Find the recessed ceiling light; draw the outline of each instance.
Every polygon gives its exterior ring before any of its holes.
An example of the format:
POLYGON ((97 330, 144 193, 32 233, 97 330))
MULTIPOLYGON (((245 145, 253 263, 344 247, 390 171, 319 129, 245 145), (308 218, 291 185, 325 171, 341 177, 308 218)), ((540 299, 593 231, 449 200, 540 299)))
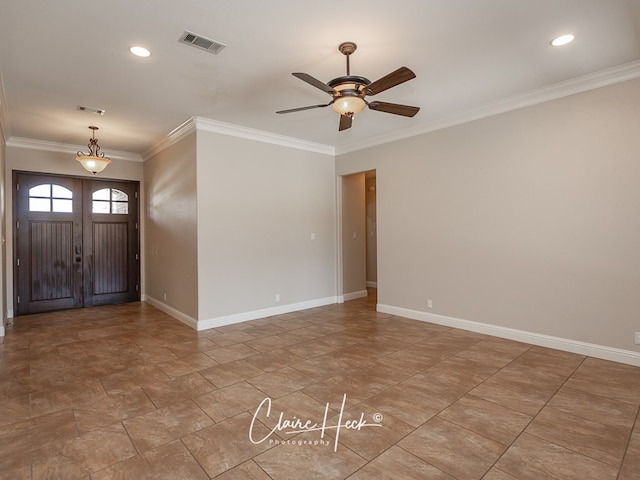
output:
POLYGON ((561 46, 566 45, 572 42, 575 38, 576 37, 572 34, 565 34, 557 37, 553 39, 550 43, 552 46, 561 46))
POLYGON ((143 47, 139 46, 133 46, 129 49, 132 54, 133 54, 140 57, 147 57, 151 55, 150 51, 147 49, 143 47))

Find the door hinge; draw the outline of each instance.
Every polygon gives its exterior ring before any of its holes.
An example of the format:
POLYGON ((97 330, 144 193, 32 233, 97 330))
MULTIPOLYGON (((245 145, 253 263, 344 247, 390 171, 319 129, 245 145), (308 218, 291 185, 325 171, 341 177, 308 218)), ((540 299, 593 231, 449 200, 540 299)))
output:
POLYGON ((18 220, 16 223, 16 228, 19 229, 20 227, 20 223, 18 220))
POLYGON ((18 258, 17 257, 16 262, 17 266, 20 266, 20 259, 18 258))
POLYGON ((136 200, 138 197, 138 193, 139 192, 135 191, 135 196, 136 200))
POLYGON ((20 296, 18 294, 17 299, 17 303, 20 304, 21 300, 20 296))
POLYGON ((135 225, 135 229, 138 230, 138 222, 136 222, 135 225))
POLYGON ((139 260, 139 255, 137 252, 135 256, 136 261, 139 260))
POLYGON ((136 285, 136 291, 140 290, 139 289, 139 285, 137 283, 136 285))
POLYGON ((20 186, 18 182, 16 185, 16 191, 19 191, 20 190, 20 186))

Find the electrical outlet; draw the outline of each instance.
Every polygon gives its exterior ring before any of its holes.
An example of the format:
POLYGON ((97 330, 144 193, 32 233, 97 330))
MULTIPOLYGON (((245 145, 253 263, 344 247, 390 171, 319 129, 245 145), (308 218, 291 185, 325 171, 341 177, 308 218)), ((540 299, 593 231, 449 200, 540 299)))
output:
POLYGON ((427 299, 427 308, 433 308, 433 303, 431 299, 427 299))
POLYGON ((640 332, 635 332, 634 337, 634 341, 636 345, 640 345, 640 332))
POLYGON ((166 301, 167 299, 167 294, 165 291, 163 294, 163 300, 166 301))

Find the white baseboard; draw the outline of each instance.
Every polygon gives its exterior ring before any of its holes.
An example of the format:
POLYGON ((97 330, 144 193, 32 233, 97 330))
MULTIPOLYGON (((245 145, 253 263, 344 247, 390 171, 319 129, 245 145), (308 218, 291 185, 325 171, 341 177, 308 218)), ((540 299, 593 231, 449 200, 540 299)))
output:
POLYGON ((180 321, 195 330, 200 331, 267 317, 282 314, 338 303, 336 297, 330 297, 274 307, 253 311, 245 312, 203 320, 199 321, 181 312, 150 296, 144 295, 141 301, 146 301, 155 307, 180 321))
POLYGON ((377 282, 371 281, 367 281, 366 284, 367 287, 373 288, 377 288, 377 282))
POLYGON ((640 366, 640 353, 616 348, 552 336, 500 326, 418 311, 382 304, 377 304, 377 311, 398 316, 480 333, 545 347, 617 362, 636 366, 640 366))
POLYGON ((196 329, 200 331, 232 324, 264 318, 272 316, 299 311, 308 309, 337 303, 337 297, 328 297, 319 299, 267 308, 258 310, 234 314, 198 321, 196 329))
POLYGON ((360 298, 368 297, 368 293, 366 289, 364 290, 347 293, 343 295, 343 301, 348 301, 360 298))
POLYGON ((4 337, 5 335, 5 328, 2 324, 2 326, 0 326, 0 337, 4 337))
POLYGON ((142 300, 147 302, 153 306, 190 327, 197 330, 198 321, 195 319, 185 314, 154 298, 144 294, 142 300))

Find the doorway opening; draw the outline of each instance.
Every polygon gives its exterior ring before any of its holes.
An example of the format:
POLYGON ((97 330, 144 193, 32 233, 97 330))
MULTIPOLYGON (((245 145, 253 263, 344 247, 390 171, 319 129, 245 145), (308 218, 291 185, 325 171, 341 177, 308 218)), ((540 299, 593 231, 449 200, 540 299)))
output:
POLYGON ((140 299, 139 231, 139 181, 118 181, 22 172, 14 172, 14 308, 15 316, 73 308, 78 308, 136 301, 140 299))
POLYGON ((365 172, 365 210, 367 238, 366 241, 366 284, 368 289, 377 289, 377 197, 376 170, 365 172))
POLYGON ((342 299, 346 301, 366 296, 378 289, 377 256, 377 199, 376 170, 341 176, 341 256, 341 281, 342 299))

